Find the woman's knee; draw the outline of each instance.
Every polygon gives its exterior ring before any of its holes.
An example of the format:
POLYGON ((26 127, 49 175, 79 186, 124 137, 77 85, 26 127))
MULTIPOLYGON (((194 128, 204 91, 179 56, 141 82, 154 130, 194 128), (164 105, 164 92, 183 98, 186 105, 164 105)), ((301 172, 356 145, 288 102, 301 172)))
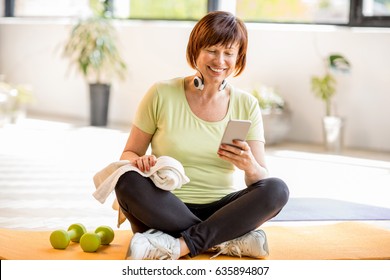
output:
POLYGON ((140 181, 143 177, 138 173, 133 171, 129 171, 129 172, 124 173, 119 179, 115 187, 115 192, 117 197, 119 197, 119 198, 124 196, 128 197, 132 193, 137 190, 137 186, 140 185, 140 181))
POLYGON ((268 201, 272 202, 273 205, 277 206, 282 207, 288 202, 289 196, 289 190, 287 185, 282 179, 274 177, 270 177, 260 181, 260 186, 263 190, 263 195, 267 195, 268 199, 268 201))
POLYGON ((271 188, 273 191, 275 196, 278 197, 280 202, 284 205, 286 204, 289 198, 289 190, 287 185, 282 179, 278 178, 269 178, 269 179, 271 182, 272 187, 271 188))

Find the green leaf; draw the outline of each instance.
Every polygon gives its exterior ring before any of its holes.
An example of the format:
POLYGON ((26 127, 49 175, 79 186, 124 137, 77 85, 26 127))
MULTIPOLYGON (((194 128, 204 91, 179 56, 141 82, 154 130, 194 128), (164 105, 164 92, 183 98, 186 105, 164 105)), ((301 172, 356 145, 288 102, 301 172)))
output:
POLYGON ((311 83, 311 88, 315 95, 325 101, 330 100, 333 95, 335 94, 336 90, 336 81, 332 75, 328 73, 321 77, 316 76, 312 78, 311 83))
POLYGON ((343 56, 339 54, 331 54, 330 56, 329 54, 328 60, 329 68, 334 71, 345 72, 349 72, 351 66, 348 60, 343 56))
POLYGON ((125 63, 121 57, 116 46, 116 34, 110 20, 102 17, 92 17, 77 23, 72 30, 68 41, 64 48, 64 55, 70 58, 71 62, 76 64, 87 80, 91 80, 91 82, 101 82, 102 76, 110 80, 115 77, 124 78, 127 68, 125 63))

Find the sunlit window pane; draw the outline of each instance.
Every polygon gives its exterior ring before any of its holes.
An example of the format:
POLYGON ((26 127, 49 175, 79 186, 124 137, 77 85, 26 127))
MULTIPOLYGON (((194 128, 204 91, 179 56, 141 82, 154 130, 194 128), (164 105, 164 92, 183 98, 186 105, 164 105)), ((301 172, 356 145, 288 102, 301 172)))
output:
POLYGON ((237 15, 247 21, 272 22, 299 23, 325 23, 344 24, 348 23, 349 17, 349 12, 350 0, 237 0, 237 15))
POLYGON ((141 0, 130 0, 130 18, 157 19, 199 19, 207 13, 207 0, 141 0))
MULTIPOLYGON (((207 13, 207 0, 113 0, 114 17, 123 18, 152 19, 195 20, 199 19, 207 13)), ((15 8, 14 15, 18 17, 81 17, 90 15, 91 11, 89 5, 91 0, 15 0, 15 8)))
POLYGON ((363 15, 368 17, 377 16, 390 16, 390 0, 363 0, 363 15))
POLYGON ((44 17, 77 17, 84 16, 90 14, 89 4, 89 0, 29 0, 15 0, 15 8, 14 15, 21 17, 35 17, 39 16, 44 17))

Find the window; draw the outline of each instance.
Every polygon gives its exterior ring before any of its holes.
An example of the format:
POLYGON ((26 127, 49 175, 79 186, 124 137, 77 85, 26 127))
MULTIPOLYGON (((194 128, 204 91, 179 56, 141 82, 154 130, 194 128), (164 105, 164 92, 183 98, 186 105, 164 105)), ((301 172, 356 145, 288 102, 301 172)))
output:
POLYGON ((330 24, 354 26, 390 27, 390 0, 271 0, 235 0, 236 5, 235 10, 237 15, 247 21, 257 22, 290 23, 323 24, 330 24))
MULTIPOLYGON (((207 13, 208 0, 110 0, 106 0, 112 7, 114 17, 121 18, 146 19, 186 20, 197 20, 207 13)), ((5 2, 7 7, 13 6, 13 16, 18 17, 83 17, 91 14, 90 7, 90 3, 94 5, 99 2, 104 2, 104 0, 16 0, 0 0, 5 2)))
POLYGON ((349 20, 349 0, 281 0, 267 1, 245 0, 237 0, 237 8, 236 6, 237 15, 247 21, 264 22, 297 23, 310 23, 339 24, 347 24, 349 20))
POLYGON ((271 1, 241 0, 236 0, 236 14, 247 21, 263 22, 298 23, 317 24, 333 24, 355 26, 367 26, 390 27, 390 0, 297 0, 275 0, 271 1))
POLYGON ((351 25, 356 26, 369 26, 386 27, 390 27, 390 0, 356 0, 355 5, 351 10, 351 25))
POLYGON ((130 0, 130 5, 129 18, 144 19, 166 19, 189 20, 195 20, 199 19, 207 13, 207 0, 140 0, 130 0))
POLYGON ((367 17, 382 16, 390 16, 390 0, 364 0, 363 3, 362 12, 363 10, 363 16, 367 17))
POLYGON ((28 17, 48 16, 55 17, 78 17, 90 14, 89 4, 102 2, 109 3, 114 17, 130 19, 165 20, 197 20, 209 11, 219 9, 231 11, 247 22, 294 23, 317 24, 329 24, 351 26, 363 26, 390 27, 390 0, 55 0, 0 0, 4 5, 5 16, 28 17))
POLYGON ((58 0, 54 1, 46 0, 10 0, 12 1, 5 0, 6 6, 13 5, 14 7, 13 15, 16 17, 81 17, 90 14, 89 0, 58 0))

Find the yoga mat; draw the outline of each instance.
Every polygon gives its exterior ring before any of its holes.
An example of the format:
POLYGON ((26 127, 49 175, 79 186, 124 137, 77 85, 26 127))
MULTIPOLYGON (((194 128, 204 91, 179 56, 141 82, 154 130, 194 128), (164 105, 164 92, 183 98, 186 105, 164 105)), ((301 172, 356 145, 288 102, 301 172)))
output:
POLYGON ((330 220, 334 221, 367 220, 390 220, 390 208, 379 207, 333 199, 319 198, 290 198, 287 204, 282 210, 272 221, 321 221, 330 220))
MULTIPOLYGON (((266 259, 275 260, 317 260, 352 259, 390 259, 390 231, 360 222, 342 222, 323 225, 303 226, 288 225, 284 226, 275 226, 269 223, 263 227, 267 235, 271 255, 266 259)), ((6 229, 0 229, 0 259, 27 260, 121 260, 125 257, 132 234, 130 230, 115 230, 115 238, 111 245, 101 246, 96 253, 84 253, 77 243, 71 243, 66 250, 57 250, 52 248, 49 241, 50 231, 26 231, 6 229)), ((200 260, 209 259, 213 254, 203 254, 192 258, 194 260, 200 260)), ((215 258, 221 260, 232 259, 241 259, 221 255, 215 258)), ((184 256, 183 260, 191 259, 184 256)), ((241 258, 242 261, 250 258, 241 258)))

